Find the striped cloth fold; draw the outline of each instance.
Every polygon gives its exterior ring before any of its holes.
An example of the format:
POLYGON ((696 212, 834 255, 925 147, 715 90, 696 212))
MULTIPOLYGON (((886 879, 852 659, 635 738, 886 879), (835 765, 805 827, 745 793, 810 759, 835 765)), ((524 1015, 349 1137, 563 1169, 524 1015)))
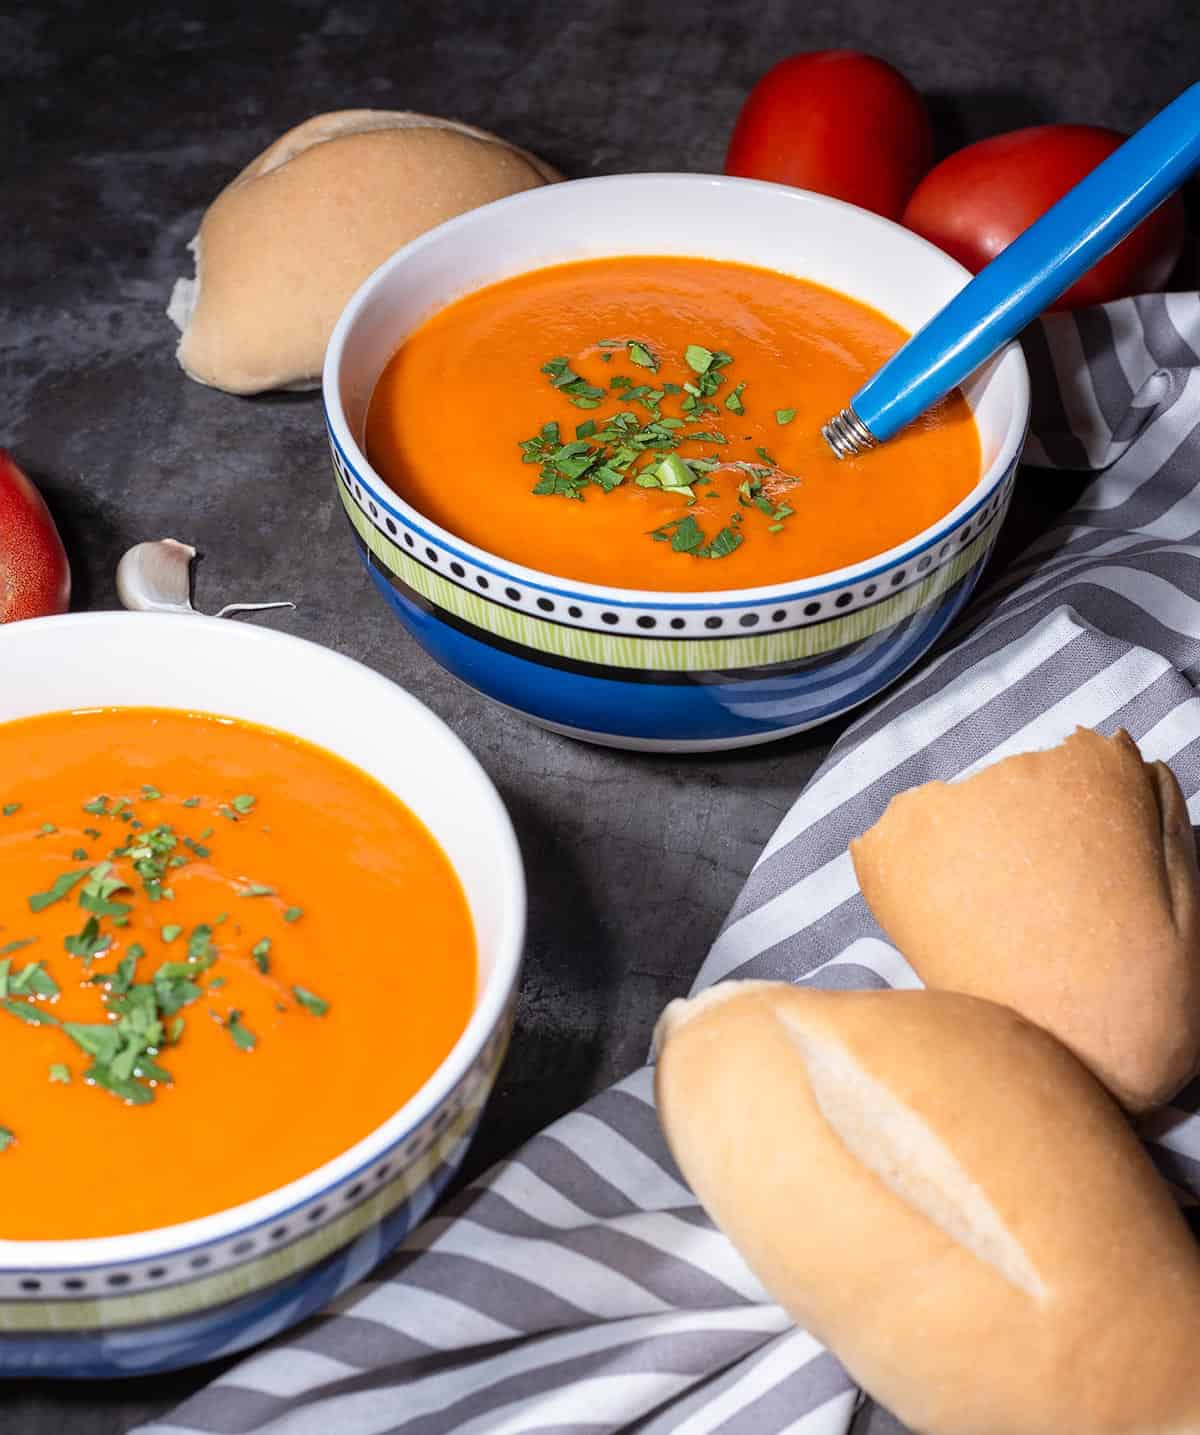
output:
MULTIPOLYGON (((143 1435, 385 1435, 602 1435, 618 1431, 649 1435, 878 1435, 901 1428, 861 1395, 830 1353, 788 1321, 694 1201, 667 1153, 654 1114, 651 1067, 645 1067, 555 1124, 464 1192, 367 1280, 316 1319, 242 1362, 143 1435)), ((931 779, 952 779, 1010 753, 1057 743, 1078 725, 1131 732, 1147 758, 1171 763, 1196 821, 1200 813, 1200 704, 1194 686, 1200 659, 1200 294, 1145 297, 1045 319, 1026 336, 1035 393, 1030 463, 1098 472, 1075 507, 975 599, 932 661, 873 706, 846 732, 772 837, 700 971, 695 989, 734 976, 781 978, 828 987, 918 986, 916 975, 877 930, 857 889, 846 843, 876 820, 894 793, 931 779)), ((1186 1207, 1200 1199, 1200 1081, 1143 1124, 1148 1150, 1186 1207)))

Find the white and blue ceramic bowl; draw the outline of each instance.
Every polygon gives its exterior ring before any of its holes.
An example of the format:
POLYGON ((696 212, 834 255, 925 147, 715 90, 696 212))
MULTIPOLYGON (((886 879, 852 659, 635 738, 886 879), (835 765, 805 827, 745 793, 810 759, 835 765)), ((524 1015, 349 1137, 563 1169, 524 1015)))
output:
MULTIPOLYGON (((366 406, 382 368, 403 339, 430 314, 464 293, 510 275, 573 259, 630 254, 679 254, 745 262, 813 280, 874 306, 911 331, 926 322, 970 277, 960 265, 912 233, 876 215, 810 192, 734 178, 670 174, 625 176, 564 183, 526 192, 453 219, 400 250, 365 282, 342 315, 327 350, 323 388, 338 493, 371 577, 408 630, 446 668, 495 700, 558 732, 618 747, 683 751, 728 748, 767 741, 808 728, 871 698, 920 658, 962 608, 988 557, 1008 505, 1029 414, 1028 376, 1019 347, 1012 344, 976 374, 965 389, 982 439, 983 474, 971 494, 934 526, 866 562, 794 582, 750 589, 677 594, 602 587, 524 568, 456 538, 404 502, 370 466, 361 447, 366 406)), ((465 480, 488 481, 470 471, 470 430, 463 441, 465 480)))
MULTIPOLYGON (((364 1275, 422 1218, 460 1163, 498 1069, 508 1037, 523 940, 525 889, 518 849, 506 811, 485 773, 453 733, 420 703, 379 675, 322 647, 270 631, 199 617, 101 613, 32 620, 0 627, 0 721, 51 711, 112 705, 150 705, 218 713, 262 723, 315 742, 355 763, 400 797, 439 840, 463 884, 477 935, 480 973, 474 1010, 463 1034, 432 1078, 379 1128, 321 1168, 256 1200, 183 1224, 103 1240, 0 1241, 0 1376, 106 1377, 160 1371, 222 1356, 272 1336, 315 1311, 364 1275)), ((303 1115, 303 1093, 297 1093, 297 1120, 303 1115)))

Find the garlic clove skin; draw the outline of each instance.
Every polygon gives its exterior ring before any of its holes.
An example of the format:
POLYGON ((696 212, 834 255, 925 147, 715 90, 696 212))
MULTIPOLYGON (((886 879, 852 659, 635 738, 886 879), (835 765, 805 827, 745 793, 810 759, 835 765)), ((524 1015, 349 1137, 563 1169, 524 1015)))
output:
MULTIPOLYGON (((198 615, 191 601, 191 565, 198 553, 194 547, 173 539, 142 542, 126 552, 118 564, 116 583, 119 599, 125 608, 134 611, 198 615)), ((220 618, 232 617, 246 613, 296 608, 292 601, 225 604, 214 616, 220 618)))
POLYGON ((171 539, 139 543, 125 553, 118 564, 116 579, 118 596, 123 606, 129 610, 149 612, 195 613, 191 600, 190 566, 197 553, 193 546, 171 539))

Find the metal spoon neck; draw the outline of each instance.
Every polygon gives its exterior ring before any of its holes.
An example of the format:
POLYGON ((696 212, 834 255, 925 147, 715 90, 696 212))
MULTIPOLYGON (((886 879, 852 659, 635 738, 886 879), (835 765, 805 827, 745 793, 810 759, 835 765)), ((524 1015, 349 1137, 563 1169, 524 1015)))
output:
POLYGON ((848 406, 823 425, 821 434, 838 460, 861 454, 877 446, 879 441, 856 414, 852 406, 848 406))

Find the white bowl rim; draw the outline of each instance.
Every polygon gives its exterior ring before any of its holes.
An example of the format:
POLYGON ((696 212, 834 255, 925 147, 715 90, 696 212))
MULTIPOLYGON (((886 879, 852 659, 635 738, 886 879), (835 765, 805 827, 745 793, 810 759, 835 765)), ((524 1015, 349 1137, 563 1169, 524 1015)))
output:
MULTIPOLYGON (((622 588, 569 579, 519 564, 472 544, 432 521, 395 492, 373 468, 351 433, 342 404, 338 380, 350 330, 387 276, 411 257, 463 228, 508 216, 510 211, 547 202, 546 196, 578 188, 639 188, 673 183, 703 188, 767 191, 783 202, 850 212, 891 241, 897 236, 934 254, 950 275, 968 281, 972 276, 963 265, 919 235, 875 213, 822 194, 765 181, 730 176, 682 172, 657 172, 568 180, 523 191, 476 208, 432 228, 396 251, 363 282, 342 311, 327 346, 322 375, 322 394, 327 426, 336 447, 354 476, 366 482, 381 505, 418 534, 488 573, 517 579, 530 587, 564 598, 577 597, 611 606, 679 610, 766 605, 793 597, 815 596, 859 583, 936 544, 987 503, 1021 451, 1027 433, 1030 407, 1030 382, 1022 347, 1013 339, 987 362, 1010 365, 1014 401, 1008 425, 994 460, 961 502, 930 526, 884 552, 845 567, 781 583, 740 589, 709 589, 692 592, 622 588)), ((531 266, 513 273, 528 273, 566 260, 531 266)), ((496 283, 513 274, 497 276, 496 283)))
MULTIPOLYGON (((513 898, 506 923, 498 938, 496 962, 464 1030, 438 1068, 398 1110, 353 1145, 310 1172, 263 1195, 203 1217, 150 1230, 103 1237, 54 1240, 0 1240, 0 1273, 105 1268, 162 1257, 175 1257, 281 1217, 366 1168, 426 1120, 467 1074, 500 1023, 519 976, 525 933, 526 883, 518 842, 508 813, 492 780, 472 752, 447 723, 411 693, 367 665, 313 641, 279 631, 197 615, 138 613, 107 610, 29 619, 10 627, 24 630, 30 623, 91 632, 115 623, 207 625, 229 635, 225 642, 289 647, 302 663, 310 650, 360 673, 379 688, 382 701, 397 703, 428 728, 441 729, 443 737, 456 747, 493 823, 493 857, 513 898)), ((0 651, 2 655, 9 625, 0 625, 0 651)))

